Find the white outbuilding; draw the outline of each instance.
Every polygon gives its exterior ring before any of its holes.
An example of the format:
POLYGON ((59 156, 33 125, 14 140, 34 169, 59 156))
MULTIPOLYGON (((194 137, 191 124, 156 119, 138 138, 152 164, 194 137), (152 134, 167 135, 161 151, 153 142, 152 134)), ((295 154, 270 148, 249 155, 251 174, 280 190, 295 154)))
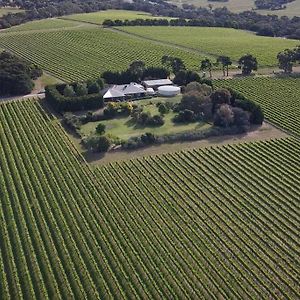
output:
POLYGON ((179 94, 181 90, 180 87, 176 86, 162 86, 158 88, 158 93, 160 96, 169 97, 173 97, 179 94))

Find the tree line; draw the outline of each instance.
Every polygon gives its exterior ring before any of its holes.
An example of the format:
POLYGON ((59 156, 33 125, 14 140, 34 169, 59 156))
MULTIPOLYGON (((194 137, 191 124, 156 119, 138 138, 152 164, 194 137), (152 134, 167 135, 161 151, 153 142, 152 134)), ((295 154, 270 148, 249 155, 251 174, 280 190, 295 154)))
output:
MULTIPOLYGON (((247 11, 240 13, 232 13, 226 7, 213 9, 213 7, 206 8, 196 7, 193 5, 185 5, 181 7, 171 4, 163 0, 150 0, 152 1, 136 0, 130 2, 119 0, 92 0, 88 1, 82 0, 63 1, 57 0, 44 0, 40 1, 30 0, 0 0, 0 7, 5 5, 16 6, 26 10, 25 12, 5 15, 0 20, 0 29, 16 25, 33 20, 66 15, 76 13, 84 13, 109 9, 120 9, 140 11, 144 11, 156 16, 163 16, 175 18, 175 20, 170 20, 168 25, 179 26, 199 26, 222 27, 249 30, 255 32, 259 35, 270 36, 278 36, 296 39, 300 39, 300 17, 295 17, 291 18, 272 15, 263 16, 253 11, 247 11)), ((131 23, 131 25, 158 25, 157 21, 147 21, 144 23, 140 20, 131 23)), ((118 21, 115 26, 125 26, 128 22, 118 21)), ((167 25, 166 21, 159 25, 167 25)))

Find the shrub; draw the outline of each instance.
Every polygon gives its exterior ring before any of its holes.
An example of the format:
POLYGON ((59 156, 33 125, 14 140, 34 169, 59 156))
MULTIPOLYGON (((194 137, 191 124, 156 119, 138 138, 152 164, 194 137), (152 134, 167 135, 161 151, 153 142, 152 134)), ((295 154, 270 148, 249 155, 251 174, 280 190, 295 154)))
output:
POLYGON ((69 85, 66 85, 63 91, 63 95, 66 97, 71 97, 75 96, 75 92, 73 87, 69 85))
POLYGON ((83 140, 83 143, 88 150, 95 152, 107 152, 111 145, 111 140, 109 137, 105 136, 103 136, 91 135, 83 140))
POLYGON ((160 126, 164 125, 164 121, 161 115, 155 115, 149 118, 148 119, 146 123, 146 125, 153 126, 160 126))
POLYGON ((169 111, 169 109, 166 104, 162 103, 160 105, 159 103, 158 110, 161 115, 167 114, 169 111))
POLYGON ((191 110, 186 109, 182 111, 181 111, 173 118, 173 122, 178 123, 185 123, 194 122, 196 120, 195 113, 191 110))
POLYGON ((100 135, 103 135, 105 132, 106 126, 104 124, 100 123, 96 126, 96 133, 100 135))

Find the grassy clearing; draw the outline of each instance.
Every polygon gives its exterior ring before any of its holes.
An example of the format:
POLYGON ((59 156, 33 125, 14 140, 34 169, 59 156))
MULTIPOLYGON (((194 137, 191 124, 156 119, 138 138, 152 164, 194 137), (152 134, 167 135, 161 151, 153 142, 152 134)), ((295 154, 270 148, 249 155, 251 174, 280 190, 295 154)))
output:
POLYGON ((234 79, 218 81, 215 82, 215 86, 230 87, 240 92, 247 97, 261 105, 267 118, 273 123, 291 132, 300 136, 300 95, 299 93, 300 79, 285 78, 283 79, 266 77, 268 78, 254 78, 234 79))
POLYGON ((163 17, 155 17, 148 13, 139 11, 114 10, 108 10, 106 11, 102 11, 89 13, 79 14, 75 14, 63 17, 64 19, 68 19, 75 20, 83 22, 88 22, 96 24, 102 25, 103 21, 107 19, 117 20, 125 20, 144 19, 161 18, 165 18, 163 17))
POLYGON ((199 54, 190 52, 170 46, 157 44, 130 36, 99 28, 97 29, 86 29, 64 30, 37 32, 26 32, 3 33, 0 37, 0 48, 6 48, 20 56, 39 65, 41 67, 55 76, 65 81, 85 80, 85 79, 98 77, 103 71, 110 70, 119 70, 126 69, 131 62, 137 60, 144 60, 148 66, 155 66, 160 65, 162 55, 169 55, 181 57, 186 63, 188 68, 198 70, 199 61, 204 57, 199 54))
POLYGON ((288 40, 280 38, 262 37, 246 31, 240 30, 223 28, 193 27, 123 27, 122 30, 131 33, 136 34, 140 36, 191 48, 203 53, 207 53, 211 55, 229 55, 233 60, 237 61, 243 54, 250 53, 257 57, 260 66, 273 66, 277 64, 277 61, 276 57, 279 52, 287 48, 291 48, 299 44, 299 41, 293 40, 288 40))
MULTIPOLYGON (((157 127, 136 125, 131 119, 131 117, 121 117, 110 120, 101 121, 97 122, 91 122, 86 124, 82 126, 80 131, 82 136, 87 136, 90 134, 95 133, 96 126, 100 123, 104 124, 106 127, 106 133, 111 134, 123 140, 127 140, 132 137, 139 136, 146 132, 150 132, 156 135, 160 135, 180 133, 189 131, 194 130, 203 130, 211 127, 212 126, 206 123, 198 122, 186 124, 177 124, 173 123, 172 119, 177 114, 170 112, 164 116, 165 124, 162 126, 157 127)), ((151 115, 155 115, 159 114, 158 109, 156 106, 156 103, 170 101, 174 103, 180 101, 180 96, 174 98, 156 98, 149 100, 142 100, 138 104, 143 107, 143 111, 151 113, 151 115)))

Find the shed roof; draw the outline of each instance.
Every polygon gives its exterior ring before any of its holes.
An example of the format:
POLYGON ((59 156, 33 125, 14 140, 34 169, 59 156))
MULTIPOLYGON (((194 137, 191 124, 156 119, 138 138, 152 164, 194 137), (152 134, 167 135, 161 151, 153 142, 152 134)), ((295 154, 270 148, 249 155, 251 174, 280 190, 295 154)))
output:
POLYGON ((153 86, 170 85, 174 83, 169 79, 159 79, 155 80, 147 80, 143 81, 144 84, 151 87, 152 86, 153 86))

